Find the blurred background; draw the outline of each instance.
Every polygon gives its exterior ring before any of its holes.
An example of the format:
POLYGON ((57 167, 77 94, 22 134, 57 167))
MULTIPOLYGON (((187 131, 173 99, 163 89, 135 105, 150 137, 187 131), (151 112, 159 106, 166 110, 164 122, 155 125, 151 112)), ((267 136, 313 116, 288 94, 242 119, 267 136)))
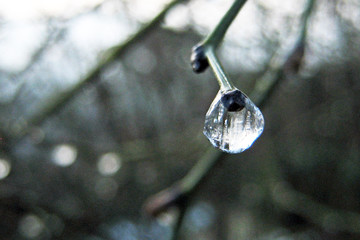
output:
MULTIPOLYGON (((16 0, 0 1, 0 239, 78 239, 101 240, 170 239, 173 212, 169 212, 156 219, 147 218, 141 211, 145 199, 182 178, 204 153, 210 144, 202 132, 205 115, 218 90, 216 81, 210 69, 199 75, 192 73, 189 60, 192 47, 215 27, 233 1, 227 0, 196 0, 182 1, 168 10, 161 21, 143 30, 166 6, 167 0, 51 0, 16 0), (129 45, 128 40, 139 32, 143 33, 129 45), (120 47, 126 49, 113 57, 120 47)), ((282 239, 360 239, 360 15, 360 2, 356 0, 317 0, 309 19, 303 63, 298 74, 285 79, 277 87, 262 109, 266 122, 263 134, 250 149, 238 155, 222 155, 224 163, 216 169, 197 194, 185 217, 180 239, 282 239)), ((294 45, 301 28, 300 19, 306 4, 305 0, 249 0, 230 28, 218 53, 224 67, 237 87, 250 95, 256 81, 268 68, 270 58, 275 54, 285 52, 294 45)))

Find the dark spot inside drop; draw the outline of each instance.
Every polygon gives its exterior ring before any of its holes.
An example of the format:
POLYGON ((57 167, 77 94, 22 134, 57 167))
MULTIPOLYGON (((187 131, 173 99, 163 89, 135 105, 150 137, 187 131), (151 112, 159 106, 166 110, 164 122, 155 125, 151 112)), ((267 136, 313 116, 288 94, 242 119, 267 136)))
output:
POLYGON ((192 48, 191 61, 192 68, 194 72, 199 73, 200 73, 206 70, 209 65, 207 58, 205 54, 204 47, 201 45, 197 45, 192 48))
POLYGON ((246 96, 239 90, 235 90, 227 92, 221 96, 221 101, 224 106, 229 112, 233 112, 242 110, 245 106, 245 102, 246 96))

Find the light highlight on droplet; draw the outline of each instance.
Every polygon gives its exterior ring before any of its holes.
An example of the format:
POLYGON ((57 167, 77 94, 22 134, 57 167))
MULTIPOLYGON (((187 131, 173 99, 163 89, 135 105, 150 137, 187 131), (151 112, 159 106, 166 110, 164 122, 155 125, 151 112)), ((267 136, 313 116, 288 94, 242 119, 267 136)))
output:
POLYGON ((8 161, 4 159, 0 159, 0 180, 1 180, 7 177, 9 174, 11 170, 11 165, 8 161))
POLYGON ((117 154, 113 153, 107 153, 103 155, 102 155, 99 160, 97 164, 98 172, 99 170, 100 174, 107 176, 114 175, 121 167, 122 163, 120 158, 117 154))
POLYGON ((52 160, 55 164, 60 166, 62 167, 66 167, 71 165, 75 162, 77 155, 77 149, 73 146, 67 144, 63 144, 55 147, 52 153, 52 160))

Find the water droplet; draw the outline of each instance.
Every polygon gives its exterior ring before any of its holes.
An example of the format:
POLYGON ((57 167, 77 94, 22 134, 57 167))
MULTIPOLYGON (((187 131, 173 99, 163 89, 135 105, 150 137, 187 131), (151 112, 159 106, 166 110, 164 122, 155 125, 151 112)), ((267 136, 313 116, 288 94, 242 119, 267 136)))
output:
MULTIPOLYGON (((264 128, 264 119, 262 114, 258 107, 244 94, 239 89, 225 92, 219 91, 211 105, 206 115, 205 121, 204 132, 205 136, 209 139, 213 146, 228 153, 239 153, 249 148, 253 143, 261 134, 264 128), (244 107, 233 107, 233 104, 228 105, 223 101, 229 97, 241 97, 240 103, 244 102, 244 107)), ((237 99, 233 99, 229 98, 233 101, 237 102, 237 99)))

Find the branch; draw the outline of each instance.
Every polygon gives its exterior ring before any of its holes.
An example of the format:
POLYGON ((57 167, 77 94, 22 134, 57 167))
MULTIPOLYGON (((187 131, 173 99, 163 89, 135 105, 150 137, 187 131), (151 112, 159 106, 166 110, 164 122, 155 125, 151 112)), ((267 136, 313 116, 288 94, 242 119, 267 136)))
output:
POLYGON ((223 155, 223 152, 217 151, 214 147, 209 147, 207 151, 190 171, 186 176, 172 186, 149 198, 144 207, 145 212, 151 216, 155 217, 162 213, 166 211, 171 207, 180 205, 187 201, 209 174, 214 167, 221 161, 219 161, 223 155))
POLYGON ((204 41, 198 44, 192 49, 191 62, 193 71, 197 73, 201 73, 205 71, 210 64, 214 72, 220 86, 221 90, 227 90, 234 89, 234 85, 228 78, 223 70, 223 68, 217 58, 215 52, 217 48, 223 39, 225 35, 227 30, 241 9, 245 5, 246 0, 235 0, 231 7, 223 17, 215 28, 204 41))
POLYGON ((269 96, 279 83, 281 79, 296 75, 300 69, 304 57, 306 40, 309 19, 314 7, 315 0, 308 0, 304 11, 302 15, 301 26, 298 38, 291 51, 289 52, 288 57, 284 57, 280 55, 276 54, 271 58, 269 64, 268 63, 269 68, 264 74, 257 82, 254 88, 253 94, 251 94, 251 98, 260 106, 269 98, 269 96))
POLYGON ((312 198, 304 194, 297 191, 290 186, 285 184, 280 184, 275 187, 275 191, 272 191, 271 197, 276 206, 288 212, 295 213, 307 219, 311 223, 321 227, 323 229, 331 231, 344 232, 356 234, 360 234, 360 214, 353 212, 344 210, 336 209, 324 204, 319 203, 312 198))
POLYGON ((229 27, 239 12, 246 2, 248 0, 235 0, 233 4, 224 16, 220 21, 218 25, 215 28, 208 36, 201 45, 207 46, 210 46, 216 49, 224 37, 229 27))
MULTIPOLYGON (((223 160, 224 152, 216 151, 212 146, 209 149, 184 178, 170 187, 149 198, 145 205, 144 204, 146 213, 152 216, 157 216, 172 207, 178 207, 180 211, 184 211, 187 209, 182 207, 182 204, 190 202, 192 200, 193 196, 196 191, 210 174, 213 169, 223 160)), ((299 36, 298 40, 291 50, 287 57, 281 56, 276 56, 270 60, 268 72, 258 81, 251 96, 255 98, 255 103, 260 107, 264 107, 270 97, 281 81, 292 71, 296 73, 298 69, 291 68, 288 66, 300 66, 304 53, 305 36, 307 28, 303 26, 299 36)), ((309 0, 308 4, 303 16, 303 25, 307 25, 307 23, 310 13, 313 8, 313 0, 309 0)), ((182 220, 178 220, 174 228, 178 229, 182 220)), ((211 49, 210 58, 212 58, 213 49, 211 49)), ((209 57, 206 53, 202 57, 209 57)), ((175 236, 178 230, 174 231, 175 236)), ((218 61, 215 57, 215 63, 218 61)), ((173 235, 173 239, 177 238, 173 235)), ((181 212, 182 216, 185 213, 181 212)))

